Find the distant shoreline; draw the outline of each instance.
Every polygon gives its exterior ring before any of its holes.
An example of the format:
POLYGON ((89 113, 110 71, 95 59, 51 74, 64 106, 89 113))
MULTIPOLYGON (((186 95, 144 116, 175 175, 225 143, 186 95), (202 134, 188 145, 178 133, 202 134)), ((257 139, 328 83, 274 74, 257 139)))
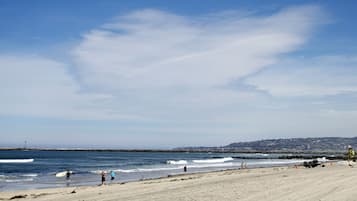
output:
POLYGON ((26 143, 21 147, 13 147, 4 145, 0 146, 0 150, 24 150, 47 151, 82 151, 105 152, 161 152, 180 153, 184 152, 199 153, 246 153, 283 154, 317 154, 315 155, 327 154, 334 155, 332 154, 340 155, 346 152, 348 146, 357 147, 357 137, 350 138, 342 137, 321 137, 317 138, 298 138, 276 139, 269 139, 253 141, 232 143, 225 146, 192 146, 169 148, 164 149, 156 148, 142 148, 144 149, 136 148, 131 149, 115 148, 86 148, 85 146, 77 148, 68 148, 64 144, 62 148, 54 148, 43 146, 36 146, 28 147, 26 143))
MULTIPOLYGON (((323 157, 334 160, 337 159, 345 159, 344 151, 336 152, 338 151, 290 151, 286 150, 262 151, 254 150, 250 151, 244 150, 216 150, 218 149, 212 150, 203 150, 177 149, 179 150, 173 149, 99 149, 77 148, 26 148, 28 149, 20 148, 0 148, 0 151, 52 151, 61 152, 65 151, 84 152, 140 152, 173 153, 183 153, 187 152, 192 153, 225 153, 258 154, 287 154, 289 155, 279 157, 279 159, 287 159, 298 158, 311 159, 323 157)), ((245 157, 238 157, 243 159, 245 157)))

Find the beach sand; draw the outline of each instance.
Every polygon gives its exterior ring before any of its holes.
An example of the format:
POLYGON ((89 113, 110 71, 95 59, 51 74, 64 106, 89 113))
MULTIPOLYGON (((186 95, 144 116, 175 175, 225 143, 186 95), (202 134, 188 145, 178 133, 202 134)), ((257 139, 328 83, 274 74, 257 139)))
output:
POLYGON ((343 165, 332 164, 328 163, 325 167, 308 168, 300 167, 296 168, 292 167, 261 168, 255 169, 231 170, 207 173, 189 174, 158 179, 101 186, 75 187, 32 190, 0 193, 0 200, 7 200, 15 196, 26 196, 26 198, 13 199, 13 200, 60 201, 115 201, 119 200, 128 201, 150 200, 155 201, 218 201, 233 200, 256 201, 286 201, 290 200, 295 201, 357 201, 357 167, 353 168, 343 165))

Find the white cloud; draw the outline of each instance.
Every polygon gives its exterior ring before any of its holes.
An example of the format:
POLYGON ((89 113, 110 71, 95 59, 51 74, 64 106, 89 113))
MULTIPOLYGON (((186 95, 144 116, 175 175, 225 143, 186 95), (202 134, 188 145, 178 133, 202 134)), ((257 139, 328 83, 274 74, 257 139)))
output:
POLYGON ((152 88, 164 88, 169 89, 175 87, 198 88, 224 85, 231 81, 253 73, 271 64, 275 63, 280 54, 294 51, 307 40, 310 32, 320 21, 320 8, 313 6, 304 6, 287 9, 269 16, 235 16, 231 14, 215 16, 209 16, 198 18, 180 16, 156 10, 142 10, 122 16, 112 23, 91 31, 84 35, 84 40, 72 51, 84 84, 91 87, 109 90, 143 89, 152 88))
POLYGON ((156 10, 141 10, 121 16, 108 23, 85 34, 81 42, 72 49, 72 60, 65 63, 74 63, 73 67, 43 57, 21 56, 0 56, 1 83, 4 87, 1 92, 3 97, 1 113, 11 115, 33 115, 70 118, 98 119, 137 118, 162 119, 167 117, 186 118, 187 114, 192 112, 201 119, 209 114, 224 115, 227 111, 231 114, 231 108, 248 102, 252 103, 257 100, 257 95, 250 91, 235 91, 226 86, 232 81, 240 79, 280 60, 280 55, 297 49, 306 42, 311 32, 321 21, 322 12, 318 6, 303 6, 289 8, 267 16, 242 15, 232 12, 196 17, 186 17, 156 10), (76 71, 76 80, 72 77, 71 71, 76 71))
POLYGON ((96 103, 111 100, 111 95, 95 93, 90 94, 81 92, 80 87, 67 71, 68 67, 62 63, 41 57, 37 56, 0 56, 0 84, 1 88, 0 93, 1 98, 0 111, 0 115, 38 116, 43 117, 57 117, 69 119, 98 119, 115 117, 116 118, 121 118, 121 115, 114 115, 109 111, 104 108, 97 107, 96 103))
POLYGON ((306 59, 302 58, 298 60, 292 60, 281 63, 273 67, 263 71, 258 74, 248 78, 245 83, 255 86, 259 90, 267 91, 269 93, 274 96, 320 96, 335 95, 347 93, 357 93, 357 61, 356 57, 346 56, 321 56, 319 57, 306 59))
MULTIPOLYGON (((124 126, 100 123, 89 126, 76 126, 65 129, 70 135, 90 133, 94 136, 91 142, 95 142, 99 133, 109 133, 113 139, 108 144, 126 140, 134 144, 137 136, 144 141, 147 133, 151 141, 164 144, 171 140, 184 143, 199 144, 204 136, 208 143, 227 143, 233 140, 261 138, 261 136, 274 136, 302 132, 318 132, 318 127, 298 129, 311 119, 307 110, 298 113, 289 107, 290 102, 277 102, 252 88, 241 86, 232 86, 248 76, 252 76, 245 82, 274 94, 285 94, 292 89, 287 88, 276 91, 275 87, 289 87, 288 81, 279 82, 276 72, 285 77, 285 69, 266 74, 264 69, 280 62, 286 54, 297 50, 308 41, 311 34, 322 20, 322 11, 317 6, 302 6, 285 9, 269 15, 262 15, 227 13, 195 17, 180 16, 156 10, 141 10, 118 17, 111 22, 87 32, 71 52, 71 58, 67 61, 71 66, 42 57, 20 56, 0 56, 0 71, 1 97, 7 97, 0 100, 0 115, 56 117, 67 119, 129 119, 124 126), (147 122, 137 122, 138 118, 147 122), (262 74, 254 74, 262 70, 262 74), (180 134, 188 137, 183 139, 180 134), (72 71, 76 73, 75 80, 72 71)), ((306 77, 307 71, 297 73, 293 79, 291 71, 287 70, 289 79, 297 82, 300 77, 306 77)), ((325 119, 319 121, 315 119, 315 124, 330 122, 325 119)), ((310 94, 320 92, 311 89, 310 94)), ((318 116, 320 111, 312 111, 318 116)))

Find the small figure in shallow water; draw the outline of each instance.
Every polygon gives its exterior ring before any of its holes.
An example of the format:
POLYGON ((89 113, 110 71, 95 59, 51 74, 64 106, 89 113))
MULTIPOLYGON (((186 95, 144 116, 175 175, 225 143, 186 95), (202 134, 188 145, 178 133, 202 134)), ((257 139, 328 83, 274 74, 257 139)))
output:
POLYGON ((105 183, 105 173, 103 170, 101 173, 101 183, 102 181, 101 185, 104 185, 105 183))
POLYGON ((113 181, 115 179, 116 175, 114 171, 111 171, 110 173, 111 177, 111 181, 113 181))
POLYGON ((70 179, 71 173, 68 169, 66 172, 66 186, 69 187, 70 185, 70 179))
POLYGON ((187 166, 185 164, 184 168, 184 172, 187 172, 187 166))
POLYGON ((68 169, 66 172, 66 179, 69 180, 71 175, 71 173, 68 169))

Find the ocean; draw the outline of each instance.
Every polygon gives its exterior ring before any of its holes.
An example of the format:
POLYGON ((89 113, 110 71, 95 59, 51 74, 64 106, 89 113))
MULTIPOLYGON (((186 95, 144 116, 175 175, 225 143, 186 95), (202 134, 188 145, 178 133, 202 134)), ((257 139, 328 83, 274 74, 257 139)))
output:
POLYGON ((187 173, 200 172, 205 172, 228 169, 239 169, 244 162, 248 168, 301 164, 304 160, 298 159, 279 159, 283 154, 266 154, 254 153, 250 154, 236 153, 212 153, 156 152, 121 152, 99 151, 25 151, 18 150, 14 151, 0 151, 0 191, 5 191, 59 187, 72 186, 93 185, 97 185, 101 183, 101 178, 100 174, 103 170, 108 173, 113 170, 116 174, 115 181, 110 181, 109 174, 107 174, 107 182, 117 183, 147 179, 154 178, 165 177, 169 175, 184 174, 183 167, 187 167, 187 173), (68 170, 73 171, 70 179, 63 177, 55 177, 56 173, 65 171, 68 170))

